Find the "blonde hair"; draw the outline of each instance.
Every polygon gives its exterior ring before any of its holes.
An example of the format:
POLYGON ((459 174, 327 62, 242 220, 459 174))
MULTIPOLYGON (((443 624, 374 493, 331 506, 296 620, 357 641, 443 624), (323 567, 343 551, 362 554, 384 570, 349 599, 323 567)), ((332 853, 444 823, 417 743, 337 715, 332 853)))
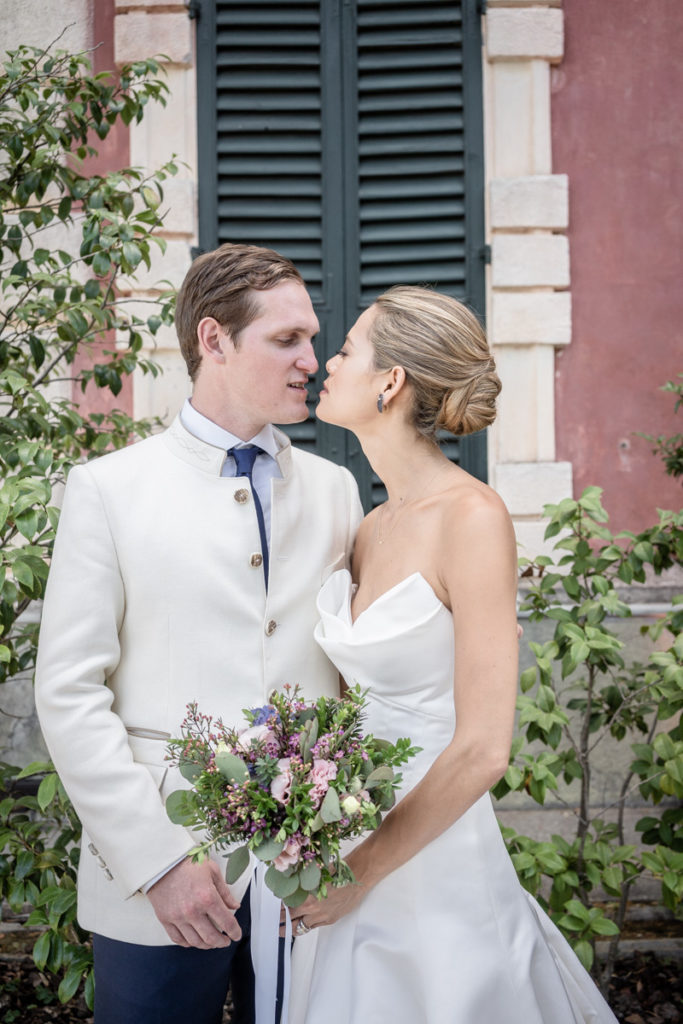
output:
POLYGON ((382 371, 401 365, 414 392, 413 423, 420 434, 432 440, 440 428, 457 435, 469 434, 484 428, 495 419, 495 401, 501 386, 483 329, 475 315, 457 300, 429 289, 410 286, 395 286, 379 296, 375 303, 376 315, 369 332, 369 338, 374 348, 375 369, 382 371))

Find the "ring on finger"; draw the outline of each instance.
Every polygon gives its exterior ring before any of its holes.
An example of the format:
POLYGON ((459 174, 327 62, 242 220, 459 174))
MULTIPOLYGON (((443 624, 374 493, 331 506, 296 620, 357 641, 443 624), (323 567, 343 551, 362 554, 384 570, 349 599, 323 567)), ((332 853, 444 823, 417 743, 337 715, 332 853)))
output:
POLYGON ((311 931, 311 927, 305 923, 303 916, 298 922, 294 933, 296 937, 297 936, 301 936, 306 934, 311 931))

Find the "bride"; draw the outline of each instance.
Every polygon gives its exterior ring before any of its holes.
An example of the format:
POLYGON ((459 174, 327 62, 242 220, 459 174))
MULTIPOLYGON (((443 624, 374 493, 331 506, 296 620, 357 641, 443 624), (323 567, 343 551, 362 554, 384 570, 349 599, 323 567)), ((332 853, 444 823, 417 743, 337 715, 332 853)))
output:
POLYGON ((423 751, 405 768, 400 800, 378 829, 346 854, 358 884, 330 890, 326 900, 309 899, 292 912, 295 935, 289 1024, 569 1024, 617 1021, 564 939, 518 882, 492 810, 488 790, 506 771, 513 728, 517 680, 516 551, 512 525, 503 503, 494 491, 445 459, 434 439, 439 428, 460 435, 481 429, 493 420, 500 383, 481 327, 472 313, 454 299, 420 287, 395 287, 384 294, 358 319, 337 355, 330 359, 317 413, 319 419, 351 429, 387 490, 388 500, 366 517, 358 533, 351 576, 345 569, 333 574, 320 591, 317 639, 349 683, 369 688, 368 731, 391 740, 407 735, 423 751))

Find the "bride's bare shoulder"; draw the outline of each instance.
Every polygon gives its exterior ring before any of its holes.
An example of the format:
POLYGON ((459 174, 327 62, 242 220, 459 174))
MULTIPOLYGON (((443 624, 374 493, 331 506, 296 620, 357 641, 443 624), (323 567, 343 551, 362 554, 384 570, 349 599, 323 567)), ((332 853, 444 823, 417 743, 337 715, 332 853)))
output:
POLYGON ((507 541, 514 537, 510 516, 504 503, 498 494, 489 486, 462 471, 454 476, 450 487, 444 492, 440 505, 441 521, 443 532, 454 539, 458 538, 467 543, 478 540, 489 541, 496 535, 507 541))

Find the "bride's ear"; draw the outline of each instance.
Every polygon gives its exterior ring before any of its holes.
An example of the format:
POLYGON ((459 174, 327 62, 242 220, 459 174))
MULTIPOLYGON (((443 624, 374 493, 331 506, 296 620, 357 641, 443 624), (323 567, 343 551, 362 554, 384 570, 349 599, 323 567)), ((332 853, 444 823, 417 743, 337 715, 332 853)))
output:
POLYGON ((393 367, 387 374, 387 378, 382 390, 384 404, 384 408, 397 397, 407 383, 407 379, 405 371, 402 366, 398 365, 393 367))

